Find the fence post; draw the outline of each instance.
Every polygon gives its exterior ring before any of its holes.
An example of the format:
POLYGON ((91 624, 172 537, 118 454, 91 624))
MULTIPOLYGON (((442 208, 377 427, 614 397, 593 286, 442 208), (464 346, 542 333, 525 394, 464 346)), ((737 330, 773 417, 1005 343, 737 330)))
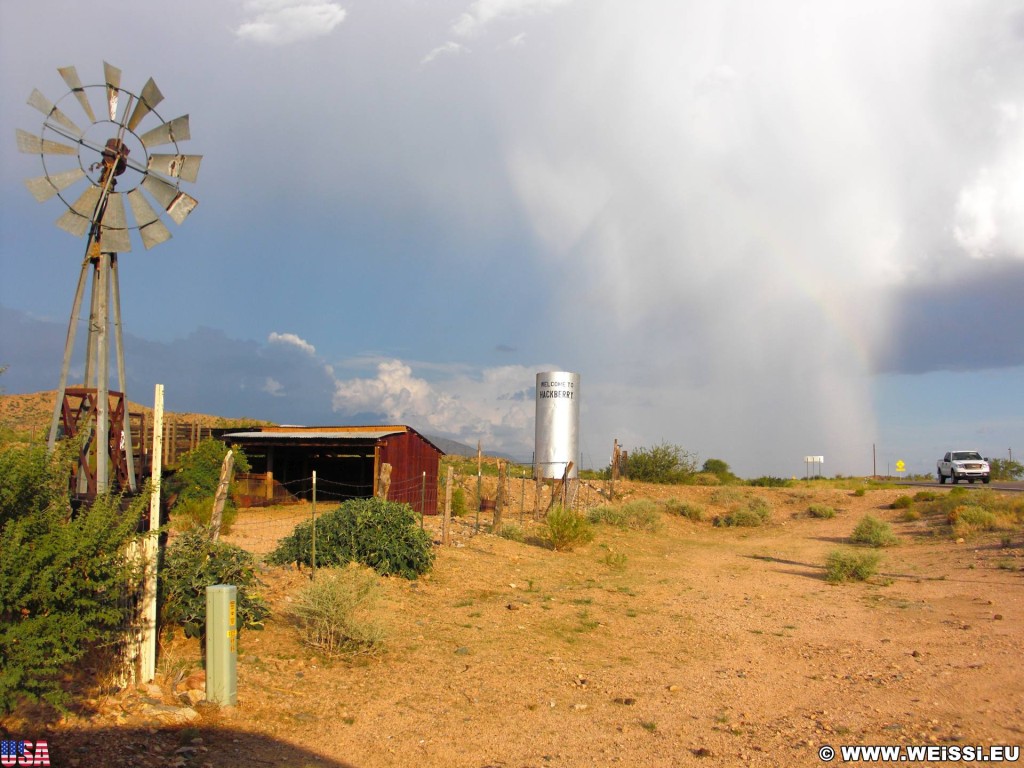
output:
POLYGON ((421 503, 420 507, 421 521, 421 531, 424 527, 425 503, 425 495, 426 473, 427 472, 423 471, 421 481, 421 503))
POLYGON ((444 514, 442 528, 442 545, 447 545, 449 544, 453 483, 453 479, 454 469, 450 464, 447 469, 446 489, 444 514))
POLYGON ((163 384, 156 384, 154 393, 153 440, 151 471, 152 480, 149 513, 149 533, 143 540, 144 566, 144 577, 141 642, 140 679, 144 682, 150 682, 155 678, 157 631, 157 566, 158 544, 157 532, 160 526, 160 506, 162 471, 164 390, 163 384))
POLYGON ((312 519, 311 534, 311 580, 315 580, 316 562, 316 491, 317 487, 316 478, 316 470, 312 471, 312 500, 311 515, 312 519))

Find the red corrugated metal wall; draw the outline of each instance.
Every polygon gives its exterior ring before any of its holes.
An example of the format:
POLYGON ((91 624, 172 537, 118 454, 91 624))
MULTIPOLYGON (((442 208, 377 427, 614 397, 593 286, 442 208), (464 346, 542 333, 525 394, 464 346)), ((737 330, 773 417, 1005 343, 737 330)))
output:
POLYGON ((391 483, 388 499, 407 503, 422 514, 433 515, 438 512, 438 483, 441 452, 416 432, 409 431, 381 439, 378 444, 380 448, 380 461, 392 465, 391 483))

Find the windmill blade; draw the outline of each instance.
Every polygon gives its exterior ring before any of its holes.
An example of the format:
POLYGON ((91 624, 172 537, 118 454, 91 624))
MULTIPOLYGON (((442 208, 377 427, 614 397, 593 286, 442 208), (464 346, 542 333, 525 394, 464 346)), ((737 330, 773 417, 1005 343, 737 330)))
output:
POLYGON ((29 190, 39 202, 44 202, 86 176, 80 167, 69 171, 35 178, 26 179, 24 183, 29 190))
POLYGON ((57 221, 57 226, 78 237, 82 237, 89 231, 101 191, 99 187, 90 185, 75 202, 57 221))
POLYGON ((107 97, 109 117, 111 121, 117 122, 117 112, 121 75, 121 70, 104 61, 104 69, 107 97))
POLYGON ((17 128, 17 145, 20 152, 34 154, 51 154, 76 155, 78 150, 74 147, 50 140, 46 140, 17 128))
POLYGON ((139 189, 136 188, 127 193, 130 206, 144 246, 147 250, 171 238, 171 233, 159 218, 139 189))
POLYGON ((169 177, 178 178, 191 182, 196 182, 202 155, 164 154, 151 154, 148 159, 148 169, 169 177))
POLYGON ((151 77, 144 86, 138 101, 127 124, 129 130, 134 131, 137 126, 142 119, 163 100, 163 96, 151 77))
POLYGON ((190 136, 188 114, 174 119, 167 123, 163 123, 139 137, 140 141, 147 150, 153 147, 180 141, 188 140, 190 136))
POLYGON ((73 138, 80 139, 83 135, 83 131, 37 89, 34 89, 28 100, 28 104, 32 106, 45 115, 48 120, 52 119, 68 129, 73 138))
POLYGON ((68 86, 74 93, 77 99, 91 122, 96 122, 95 115, 89 102, 75 67, 73 66, 58 68, 58 71, 68 86))
POLYGON ((124 193, 112 193, 108 197, 100 232, 100 246, 102 251, 118 253, 129 252, 131 249, 123 198, 124 193))
POLYGON ((180 190, 174 185, 153 174, 147 174, 141 185, 164 207, 171 219, 180 225, 197 205, 198 201, 180 190))

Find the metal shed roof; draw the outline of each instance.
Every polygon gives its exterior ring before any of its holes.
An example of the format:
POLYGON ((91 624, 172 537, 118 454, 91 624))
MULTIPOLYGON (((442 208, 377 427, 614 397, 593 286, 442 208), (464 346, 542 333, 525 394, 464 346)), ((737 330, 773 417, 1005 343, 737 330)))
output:
POLYGON ((402 434, 405 430, 381 429, 366 429, 362 430, 330 431, 315 431, 309 430, 293 431, 255 432, 236 432, 224 434, 222 438, 231 439, 241 439, 258 441, 291 440, 374 440, 394 434, 402 434))

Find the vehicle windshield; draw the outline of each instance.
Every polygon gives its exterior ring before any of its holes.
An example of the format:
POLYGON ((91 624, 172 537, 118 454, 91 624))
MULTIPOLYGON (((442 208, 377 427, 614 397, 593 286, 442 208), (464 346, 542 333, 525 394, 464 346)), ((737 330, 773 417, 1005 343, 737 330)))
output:
POLYGON ((963 451, 961 452, 954 452, 952 458, 954 460, 975 460, 980 461, 982 458, 979 453, 970 451, 963 451))

